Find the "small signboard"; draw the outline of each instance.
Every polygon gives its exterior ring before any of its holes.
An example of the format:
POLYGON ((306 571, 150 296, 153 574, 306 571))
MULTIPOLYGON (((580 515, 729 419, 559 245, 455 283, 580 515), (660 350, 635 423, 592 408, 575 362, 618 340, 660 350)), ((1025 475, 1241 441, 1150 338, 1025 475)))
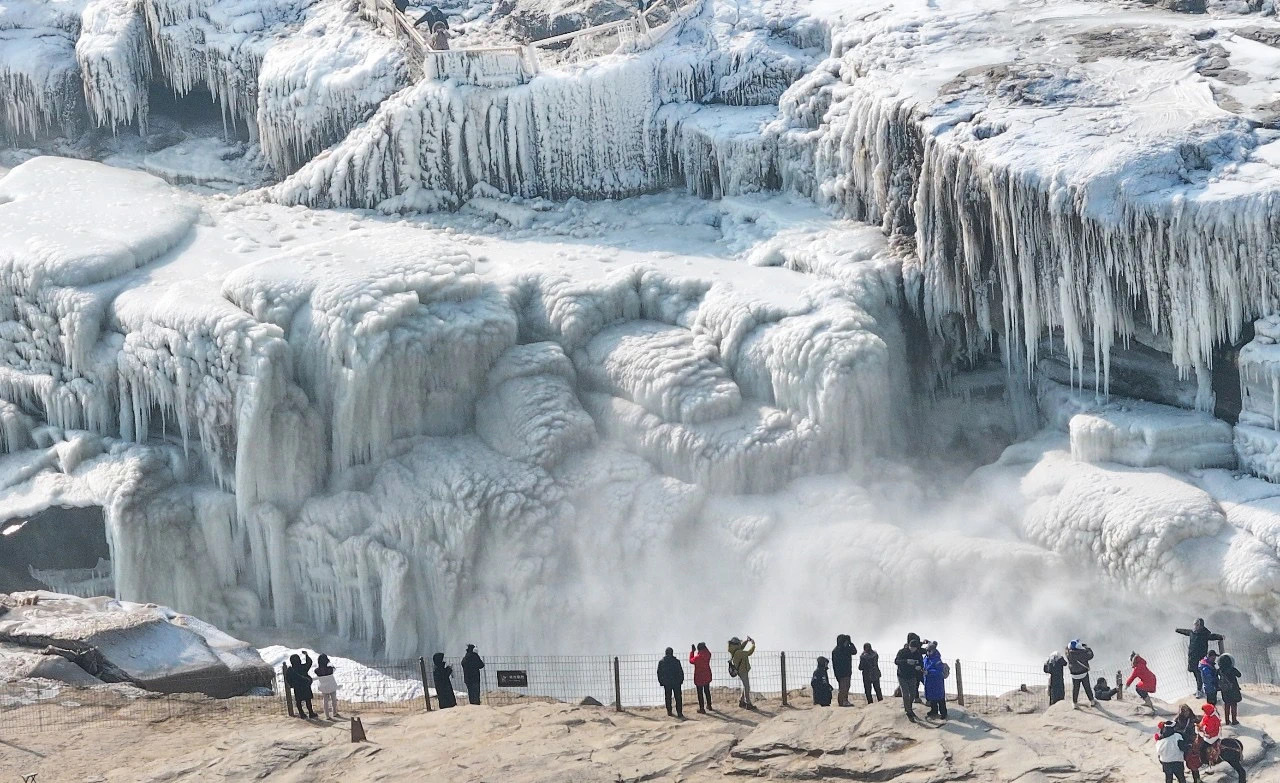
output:
POLYGON ((497 670, 497 684, 499 688, 528 688, 528 680, 527 671, 521 670, 497 670))

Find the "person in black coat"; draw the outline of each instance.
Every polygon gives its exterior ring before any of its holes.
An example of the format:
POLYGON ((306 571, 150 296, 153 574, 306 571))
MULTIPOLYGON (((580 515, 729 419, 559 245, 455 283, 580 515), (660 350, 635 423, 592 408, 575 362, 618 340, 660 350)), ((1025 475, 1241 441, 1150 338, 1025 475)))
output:
POLYGON ((669 716, 673 716, 673 699, 675 708, 674 716, 683 719, 682 694, 682 686, 684 679, 684 670, 682 664, 674 655, 673 648, 668 647, 657 668, 657 677, 660 684, 664 689, 664 698, 667 712, 669 716))
POLYGON ((475 650, 475 644, 468 644, 465 654, 461 661, 464 677, 464 682, 467 688, 469 704, 476 705, 481 705, 480 690, 481 677, 480 672, 485 666, 484 662, 475 650))
POLYGON ((1055 651, 1045 663, 1043 667, 1044 673, 1049 675, 1049 684, 1048 689, 1050 706, 1065 699, 1065 683, 1064 672, 1068 662, 1061 653, 1055 651))
POLYGON ((879 654, 872 647, 870 643, 864 643, 862 652, 859 657, 858 667, 862 675, 865 697, 869 705, 873 702, 873 691, 876 701, 883 701, 881 686, 882 675, 879 665, 879 654))
POLYGON ((907 644, 897 653, 894 662, 897 669, 897 676, 906 716, 913 721, 917 720, 912 706, 918 699, 918 690, 923 671, 923 656, 919 639, 909 637, 907 644))
POLYGON ((313 663, 308 654, 304 650, 302 657, 297 654, 290 655, 290 664, 287 668, 285 678, 288 685, 293 693, 296 706, 296 714, 298 718, 310 718, 314 720, 317 716, 312 705, 313 696, 311 687, 312 679, 309 672, 313 663))
POLYGON ((849 635, 841 634, 837 638, 835 647, 832 651, 830 660, 832 676, 836 679, 839 688, 837 702, 838 706, 850 706, 849 695, 852 672, 852 662, 857 650, 849 635))
POLYGON ((816 662, 816 668, 811 678, 811 687, 814 704, 817 706, 830 707, 833 690, 828 675, 828 658, 819 655, 816 662))
POLYGON ((1203 698, 1205 694, 1199 667, 1200 661, 1207 655, 1210 641, 1224 641, 1224 636, 1210 631, 1202 618, 1197 618, 1191 629, 1183 628, 1175 629, 1177 633, 1189 637, 1187 658, 1188 662, 1188 671, 1193 673, 1197 684, 1196 698, 1203 698))
POLYGON ((433 657, 433 677, 438 703, 441 709, 457 707, 457 702, 451 679, 453 672, 452 667, 445 664, 445 657, 443 652, 436 652, 433 657))

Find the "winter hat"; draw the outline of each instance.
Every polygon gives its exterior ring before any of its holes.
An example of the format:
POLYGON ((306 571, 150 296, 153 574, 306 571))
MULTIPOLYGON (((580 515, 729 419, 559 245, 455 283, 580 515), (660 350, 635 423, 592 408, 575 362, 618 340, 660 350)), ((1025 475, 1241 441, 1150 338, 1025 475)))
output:
POLYGON ((1223 667, 1230 668, 1234 666, 1234 659, 1229 653, 1223 653, 1218 658, 1219 665, 1223 667))
POLYGON ((1214 705, 1206 703, 1202 707, 1202 711, 1207 715, 1214 713, 1215 709, 1214 705))
POLYGON ((1209 650, 1206 655, 1206 658, 1217 658, 1219 653, 1215 650, 1209 650))

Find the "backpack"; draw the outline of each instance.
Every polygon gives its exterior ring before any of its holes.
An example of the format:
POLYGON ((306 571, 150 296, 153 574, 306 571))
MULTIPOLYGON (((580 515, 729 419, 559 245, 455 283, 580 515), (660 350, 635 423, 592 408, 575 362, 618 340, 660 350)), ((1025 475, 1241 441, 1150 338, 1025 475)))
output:
POLYGON ((949 679, 951 672, 949 665, 945 662, 942 662, 941 667, 942 675, 944 679, 949 679))

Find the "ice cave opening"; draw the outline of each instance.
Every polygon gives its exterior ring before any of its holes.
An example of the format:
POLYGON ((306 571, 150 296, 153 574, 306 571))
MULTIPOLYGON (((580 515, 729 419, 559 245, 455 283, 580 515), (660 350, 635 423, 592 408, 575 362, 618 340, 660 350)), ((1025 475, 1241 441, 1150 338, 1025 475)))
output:
POLYGON ((110 547, 107 539, 104 512, 100 506, 83 507, 52 507, 28 516, 9 519, 0 524, 0 592, 46 589, 84 597, 114 594, 110 547))
POLYGON ((205 87, 197 86, 184 93, 178 93, 162 82, 156 81, 151 83, 148 96, 149 108, 149 136, 181 133, 201 137, 220 137, 225 141, 250 141, 251 129, 241 119, 226 111, 215 96, 205 87))

